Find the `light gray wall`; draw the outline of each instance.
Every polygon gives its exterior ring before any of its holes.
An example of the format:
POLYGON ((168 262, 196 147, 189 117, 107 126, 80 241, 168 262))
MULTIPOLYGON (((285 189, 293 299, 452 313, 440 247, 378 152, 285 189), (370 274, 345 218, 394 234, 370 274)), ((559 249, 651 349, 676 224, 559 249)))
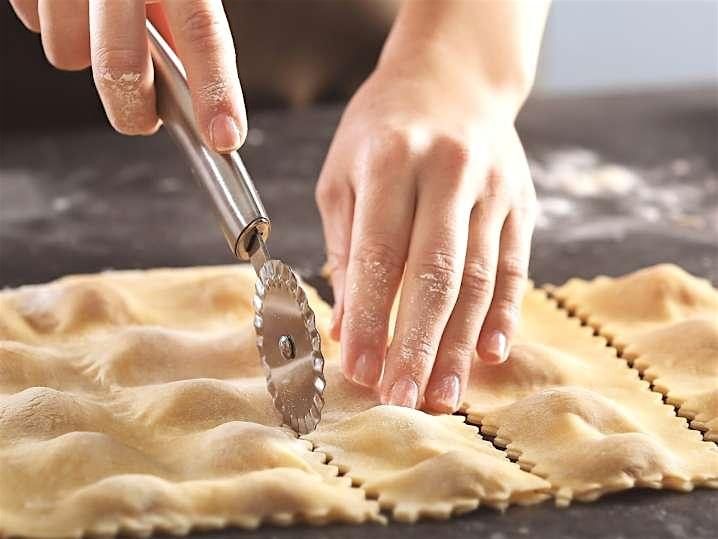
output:
POLYGON ((549 17, 537 76, 536 91, 542 93, 560 93, 687 85, 699 83, 718 85, 718 0, 554 0, 549 17))

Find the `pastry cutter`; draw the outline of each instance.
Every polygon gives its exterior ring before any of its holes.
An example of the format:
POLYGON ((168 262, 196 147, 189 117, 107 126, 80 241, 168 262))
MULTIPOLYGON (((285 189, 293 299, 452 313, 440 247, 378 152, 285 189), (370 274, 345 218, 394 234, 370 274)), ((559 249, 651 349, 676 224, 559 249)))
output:
POLYGON ((253 304, 257 346, 266 374, 268 390, 285 423, 301 434, 313 431, 320 420, 325 386, 320 337, 316 327, 314 314, 308 303, 306 295, 292 270, 280 260, 271 259, 266 246, 271 223, 250 177, 238 153, 218 154, 205 144, 196 126, 190 95, 183 66, 172 49, 148 20, 147 25, 151 55, 154 65, 158 112, 166 129, 189 160, 199 183, 209 195, 230 248, 238 259, 251 262, 257 275, 253 304))

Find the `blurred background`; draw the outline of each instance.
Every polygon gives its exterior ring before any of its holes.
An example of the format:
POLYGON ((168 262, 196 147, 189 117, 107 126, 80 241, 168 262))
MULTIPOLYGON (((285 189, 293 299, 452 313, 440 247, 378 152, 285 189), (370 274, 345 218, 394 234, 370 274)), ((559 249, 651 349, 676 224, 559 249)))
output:
POLYGON ((683 86, 702 84, 715 88, 718 83, 718 0, 559 0, 553 2, 545 34, 536 88, 542 94, 557 94, 603 91, 602 92, 683 86))
MULTIPOLYGON (((616 275, 666 260, 718 282, 718 0, 555 0, 552 5, 540 59, 535 91, 516 122, 528 155, 541 206, 532 252, 531 273, 537 283, 560 282, 572 276, 616 275)), ((124 137, 110 130, 88 72, 63 72, 50 68, 42 52, 39 36, 26 31, 3 0, 0 13, 0 286, 44 281, 72 272, 90 272, 105 269, 226 263, 232 261, 203 194, 194 186, 188 166, 162 131, 154 137, 124 137)), ((241 77, 248 103, 250 132, 242 153, 273 221, 272 249, 306 276, 316 274, 324 261, 324 245, 313 195, 314 185, 346 100, 373 68, 396 11, 399 0, 225 0, 225 5, 237 44, 241 77)))
MULTIPOLYGON (((702 85, 715 88, 718 83, 718 0, 555 0, 551 8, 538 70, 535 95, 624 91, 702 85)), ((345 101, 372 69, 400 1, 396 0, 225 0, 225 4, 237 43, 240 71, 250 110, 270 106, 304 106, 317 102, 345 101)), ((3 68, 0 72, 0 116, 3 127, 29 127, 67 118, 75 122, 104 122, 89 72, 69 73, 50 69, 42 53, 39 37, 26 31, 5 1, 0 9, 3 68)))

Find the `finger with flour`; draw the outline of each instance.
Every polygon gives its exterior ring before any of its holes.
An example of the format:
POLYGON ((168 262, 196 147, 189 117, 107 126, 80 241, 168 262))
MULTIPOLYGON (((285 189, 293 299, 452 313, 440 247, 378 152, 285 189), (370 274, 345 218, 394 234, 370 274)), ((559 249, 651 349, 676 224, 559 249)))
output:
POLYGON ((246 139, 247 127, 246 113, 237 68, 235 51, 231 31, 220 0, 174 0, 163 4, 174 38, 179 56, 186 70, 197 123, 207 143, 218 152, 228 152, 238 149, 246 139))
POLYGON ((114 0, 110 2, 102 0, 90 0, 89 9, 90 42, 93 77, 109 120, 117 131, 132 135, 153 133, 158 129, 159 121, 156 112, 153 68, 149 53, 145 21, 145 0, 114 0))

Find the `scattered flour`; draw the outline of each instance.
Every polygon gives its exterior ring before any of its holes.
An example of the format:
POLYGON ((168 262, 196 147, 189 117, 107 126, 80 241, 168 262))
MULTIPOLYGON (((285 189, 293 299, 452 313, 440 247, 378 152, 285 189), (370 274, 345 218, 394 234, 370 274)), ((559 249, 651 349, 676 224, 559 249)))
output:
POLYGON ((52 210, 57 213, 61 213, 67 211, 72 205, 72 201, 70 197, 66 196, 57 196, 52 201, 52 210))
POLYGON ((652 168, 631 168, 604 160, 598 153, 582 148, 571 148, 550 152, 530 164, 540 203, 540 210, 537 222, 538 232, 544 230, 560 241, 588 241, 599 237, 621 239, 629 231, 652 231, 661 227, 674 233, 698 233, 705 236, 718 233, 718 181, 702 159, 689 157, 672 160, 652 168), (685 181, 692 176, 703 177, 703 181, 685 181))
POLYGON ((591 151, 582 149, 556 151, 548 156, 545 166, 537 162, 532 162, 532 171, 535 183, 547 189, 562 191, 579 197, 620 195, 628 193, 639 187, 642 182, 638 175, 632 170, 619 165, 608 163, 602 163, 598 155, 591 151))
POLYGON ((257 147, 263 145, 266 138, 264 130, 257 128, 249 128, 247 135, 246 142, 249 146, 257 147))
POLYGON ((99 74, 98 82, 112 94, 113 106, 107 109, 109 114, 113 115, 114 125, 120 125, 124 130, 133 131, 137 126, 137 118, 142 109, 143 97, 143 85, 147 86, 146 80, 143 82, 141 73, 131 72, 116 74, 107 69, 99 74))

